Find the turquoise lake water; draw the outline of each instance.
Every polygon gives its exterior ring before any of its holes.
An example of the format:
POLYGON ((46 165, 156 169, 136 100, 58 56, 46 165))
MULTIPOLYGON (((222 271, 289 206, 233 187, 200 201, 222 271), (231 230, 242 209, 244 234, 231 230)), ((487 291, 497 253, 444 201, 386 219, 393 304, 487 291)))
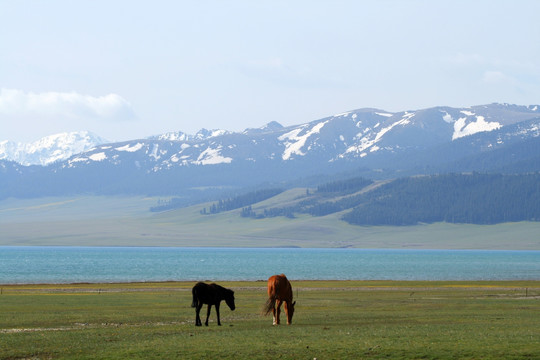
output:
POLYGON ((297 280, 309 279, 334 280, 540 280, 540 251, 429 250, 345 249, 252 248, 174 248, 152 247, 0 247, 0 284, 31 283, 121 282, 184 280, 266 280, 271 274, 284 273, 290 278, 297 280))

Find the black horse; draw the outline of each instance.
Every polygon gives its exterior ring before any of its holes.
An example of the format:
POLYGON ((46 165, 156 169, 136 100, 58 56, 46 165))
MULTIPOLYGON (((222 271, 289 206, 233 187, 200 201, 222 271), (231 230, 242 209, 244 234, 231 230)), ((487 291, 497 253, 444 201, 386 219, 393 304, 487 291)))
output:
POLYGON ((218 325, 221 326, 219 309, 221 300, 224 300, 231 310, 235 310, 234 295, 234 291, 225 288, 214 283, 208 284, 199 281, 192 289, 193 299, 191 306, 192 307, 196 308, 196 326, 203 326, 200 317, 200 311, 203 305, 204 304, 208 304, 207 315, 205 325, 208 326, 208 321, 210 314, 212 304, 215 306, 217 315, 218 325))

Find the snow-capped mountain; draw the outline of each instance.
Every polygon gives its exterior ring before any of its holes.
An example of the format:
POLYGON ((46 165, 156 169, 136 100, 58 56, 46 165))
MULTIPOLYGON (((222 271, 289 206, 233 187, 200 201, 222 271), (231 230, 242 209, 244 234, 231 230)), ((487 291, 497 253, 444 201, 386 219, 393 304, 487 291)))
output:
POLYGON ((180 141, 185 141, 204 140, 209 138, 216 137, 227 134, 232 133, 228 131, 221 129, 208 130, 203 128, 204 129, 199 130, 195 135, 191 135, 181 131, 171 132, 166 132, 168 133, 148 137, 149 140, 157 140, 180 141))
POLYGON ((222 130, 202 130, 195 135, 178 132, 118 143, 93 144, 91 149, 75 153, 67 159, 54 162, 47 166, 25 169, 11 163, 0 166, 0 182, 6 189, 0 196, 28 196, 29 192, 56 194, 85 192, 107 194, 127 193, 148 194, 181 194, 190 189, 231 188, 335 174, 339 172, 353 172, 358 175, 381 178, 440 172, 485 171, 529 172, 540 171, 540 107, 502 104, 492 104, 465 108, 438 107, 413 111, 391 112, 370 108, 355 110, 298 125, 284 127, 275 121, 258 128, 247 129, 241 133, 222 130), (37 189, 35 183, 44 184, 49 188, 37 189))
MULTIPOLYGON (((94 162, 108 162, 112 164, 136 165, 153 172, 182 166, 228 164, 235 162, 277 161, 316 161, 320 164, 367 158, 376 155, 400 154, 411 150, 416 151, 459 140, 475 134, 493 132, 524 121, 540 117, 539 106, 521 106, 493 104, 462 109, 443 107, 394 113, 375 109, 360 109, 299 125, 284 127, 275 121, 258 129, 248 129, 241 133, 204 130, 193 136, 182 133, 171 133, 142 140, 97 146, 91 150, 74 156, 63 163, 63 167, 77 167, 94 162)), ((534 122, 528 129, 522 129, 522 135, 539 136, 534 122)), ((497 147, 503 140, 499 140, 486 147, 497 147)))
POLYGON ((97 135, 87 131, 81 131, 79 132, 73 132, 57 134, 45 137, 30 143, 23 143, 7 141, 0 141, 0 160, 10 160, 25 165, 41 165, 45 166, 55 162, 65 160, 76 154, 90 150, 96 146, 108 142, 97 135))

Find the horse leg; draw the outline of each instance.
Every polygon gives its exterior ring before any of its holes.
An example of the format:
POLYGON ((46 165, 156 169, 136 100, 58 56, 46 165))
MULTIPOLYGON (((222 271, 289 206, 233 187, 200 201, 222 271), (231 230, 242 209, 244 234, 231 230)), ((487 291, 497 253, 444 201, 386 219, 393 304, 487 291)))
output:
POLYGON ((197 303, 196 308, 196 326, 202 326, 202 323, 200 317, 200 311, 202 307, 202 302, 201 304, 197 303))
POLYGON ((219 311, 220 305, 218 302, 215 306, 217 315, 218 326, 221 326, 220 317, 220 313, 219 311))
POLYGON ((274 310, 274 325, 278 325, 280 324, 280 320, 281 304, 282 304, 281 300, 276 300, 276 306, 274 310))
POLYGON ((284 308, 287 320, 287 325, 290 325, 289 317, 288 313, 289 311, 288 307, 289 303, 285 301, 284 304, 284 308))
POLYGON ((207 313, 206 321, 205 322, 205 326, 208 326, 209 316, 210 316, 211 308, 212 305, 210 304, 208 304, 207 313))

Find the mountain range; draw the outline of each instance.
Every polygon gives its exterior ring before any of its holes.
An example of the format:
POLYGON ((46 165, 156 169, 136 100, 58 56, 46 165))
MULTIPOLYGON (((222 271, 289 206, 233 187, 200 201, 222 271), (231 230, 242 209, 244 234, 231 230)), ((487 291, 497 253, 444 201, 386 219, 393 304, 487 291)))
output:
POLYGON ((5 141, 0 142, 0 198, 79 194, 143 194, 184 196, 188 199, 198 194, 278 183, 283 185, 292 182, 312 185, 333 177, 350 175, 383 178, 445 172, 467 172, 471 171, 519 173, 540 171, 540 105, 525 106, 505 104, 490 104, 465 108, 437 107, 412 111, 392 112, 369 108, 349 111, 306 123, 285 127, 276 122, 238 132, 223 130, 202 130, 194 135, 176 132, 112 144, 91 133, 73 133, 53 136, 31 145, 15 144, 5 141))
POLYGON ((0 142, 0 160, 7 160, 16 162, 22 165, 40 165, 45 166, 55 162, 65 160, 74 155, 80 153, 90 150, 96 146, 107 142, 108 141, 93 133, 86 131, 73 132, 51 135, 30 143, 22 143, 5 140, 0 142))

